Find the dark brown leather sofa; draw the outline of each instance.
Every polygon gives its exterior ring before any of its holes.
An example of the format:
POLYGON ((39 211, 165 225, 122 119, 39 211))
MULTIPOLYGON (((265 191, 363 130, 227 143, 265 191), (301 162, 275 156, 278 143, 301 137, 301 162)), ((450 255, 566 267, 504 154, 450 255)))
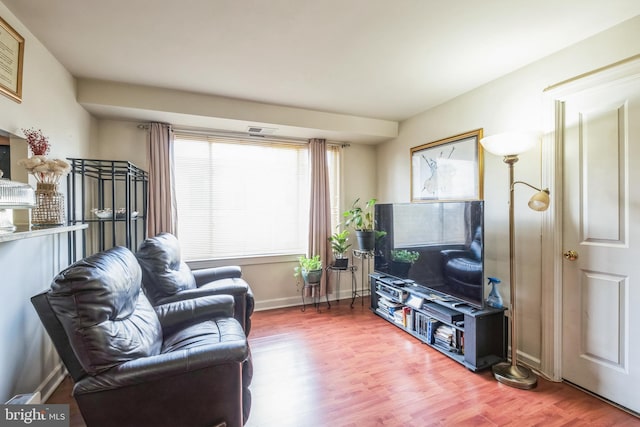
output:
POLYGON ((251 316, 254 310, 254 298, 251 288, 243 278, 240 266, 229 266, 191 270, 181 258, 181 252, 178 239, 171 233, 161 233, 153 237, 147 238, 140 246, 136 254, 142 268, 144 289, 152 305, 188 299, 200 296, 225 294, 232 295, 235 301, 235 318, 240 322, 248 337, 251 327, 251 316))
POLYGON ((141 287, 142 273, 135 256, 127 248, 117 247, 76 262, 56 276, 49 290, 33 297, 32 302, 74 382, 73 394, 88 427, 163 426, 211 426, 223 423, 230 427, 243 425, 248 415, 248 408, 243 408, 242 366, 250 354, 246 337, 240 323, 233 318, 235 301, 228 295, 206 296, 151 306, 141 287))

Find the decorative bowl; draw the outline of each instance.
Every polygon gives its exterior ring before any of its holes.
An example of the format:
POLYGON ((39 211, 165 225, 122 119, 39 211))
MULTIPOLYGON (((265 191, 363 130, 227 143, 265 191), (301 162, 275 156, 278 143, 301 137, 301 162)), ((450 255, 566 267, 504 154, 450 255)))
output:
MULTIPOLYGON (((113 212, 111 208, 107 208, 105 209, 92 209, 92 212, 100 219, 113 219, 113 212)), ((116 210, 115 217, 117 219, 124 219, 126 214, 126 208, 120 208, 116 210)), ((139 214, 136 210, 131 213, 131 218, 136 218, 139 214)))
POLYGON ((91 211, 99 218, 102 219, 108 219, 112 218, 113 215, 111 209, 107 209, 101 210, 95 209, 91 211))

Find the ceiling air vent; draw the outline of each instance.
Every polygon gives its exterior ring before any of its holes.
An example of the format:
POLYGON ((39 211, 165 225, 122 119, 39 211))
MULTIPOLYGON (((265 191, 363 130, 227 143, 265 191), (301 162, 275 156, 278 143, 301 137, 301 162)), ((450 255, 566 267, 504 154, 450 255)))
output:
POLYGON ((278 129, 276 128, 271 128, 255 126, 249 126, 247 130, 247 132, 251 135, 271 135, 278 129))

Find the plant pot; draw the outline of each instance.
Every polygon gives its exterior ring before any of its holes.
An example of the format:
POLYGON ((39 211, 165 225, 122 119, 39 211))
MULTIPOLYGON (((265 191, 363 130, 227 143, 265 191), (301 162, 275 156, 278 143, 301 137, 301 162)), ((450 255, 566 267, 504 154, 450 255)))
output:
POLYGON ((332 267, 333 269, 340 270, 346 270, 348 267, 348 263, 349 259, 347 258, 336 258, 332 267))
POLYGON ((408 273, 412 265, 413 264, 408 262, 392 261, 391 264, 391 274, 402 278, 406 278, 408 277, 408 273))
POLYGON ((318 283, 320 282, 323 270, 319 269, 320 270, 309 270, 311 271, 302 270, 302 276, 304 281, 309 284, 310 283, 318 283))
POLYGON ((375 231, 371 230, 372 231, 356 231, 356 235, 359 247, 361 251, 373 251, 375 247, 375 231))

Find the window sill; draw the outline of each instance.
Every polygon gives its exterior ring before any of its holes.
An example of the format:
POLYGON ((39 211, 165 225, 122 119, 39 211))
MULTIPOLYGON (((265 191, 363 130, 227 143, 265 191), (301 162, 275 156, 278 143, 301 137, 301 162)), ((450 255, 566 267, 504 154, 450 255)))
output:
POLYGON ((289 254, 285 255, 279 255, 257 256, 252 257, 230 258, 219 259, 197 260, 186 261, 187 265, 192 269, 198 269, 216 267, 220 267, 232 265, 245 266, 250 265, 273 264, 282 263, 297 262, 299 254, 289 254))

